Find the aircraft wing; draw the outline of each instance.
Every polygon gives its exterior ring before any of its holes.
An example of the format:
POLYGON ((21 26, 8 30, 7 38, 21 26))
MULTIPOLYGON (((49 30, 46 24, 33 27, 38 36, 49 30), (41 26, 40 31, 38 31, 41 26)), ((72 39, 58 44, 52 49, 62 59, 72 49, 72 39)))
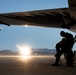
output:
POLYGON ((9 26, 12 25, 26 25, 35 26, 50 27, 60 27, 58 28, 64 27, 63 24, 71 21, 72 19, 70 16, 68 8, 61 8, 59 9, 55 9, 41 10, 32 11, 24 12, 18 12, 8 13, 0 14, 0 24, 4 24, 9 26))
POLYGON ((8 13, 0 14, 0 24, 4 24, 10 26, 11 25, 15 25, 28 26, 26 25, 30 26, 34 26, 47 27, 61 28, 65 28, 69 29, 72 28, 75 32, 76 30, 76 25, 73 24, 76 24, 76 20, 74 20, 72 16, 71 16, 68 8, 60 8, 58 9, 54 9, 40 10, 32 11, 22 12, 18 12, 8 13))

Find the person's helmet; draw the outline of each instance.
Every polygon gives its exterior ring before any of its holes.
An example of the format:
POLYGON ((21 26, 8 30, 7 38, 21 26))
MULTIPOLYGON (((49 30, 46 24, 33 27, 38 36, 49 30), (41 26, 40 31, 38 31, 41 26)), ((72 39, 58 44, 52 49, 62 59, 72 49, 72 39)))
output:
POLYGON ((63 38, 65 36, 65 32, 63 31, 61 31, 60 34, 63 38))

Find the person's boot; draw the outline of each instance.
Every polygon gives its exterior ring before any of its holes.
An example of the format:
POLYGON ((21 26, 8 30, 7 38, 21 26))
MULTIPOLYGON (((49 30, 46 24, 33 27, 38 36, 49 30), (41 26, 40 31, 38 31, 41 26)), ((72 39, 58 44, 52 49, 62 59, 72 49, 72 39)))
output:
POLYGON ((53 66, 59 66, 59 64, 58 63, 54 63, 54 64, 51 65, 53 66))

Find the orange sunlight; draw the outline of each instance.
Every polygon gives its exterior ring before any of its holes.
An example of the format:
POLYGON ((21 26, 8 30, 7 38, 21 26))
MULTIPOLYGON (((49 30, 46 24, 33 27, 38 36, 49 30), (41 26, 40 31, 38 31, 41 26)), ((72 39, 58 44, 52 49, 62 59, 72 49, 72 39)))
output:
POLYGON ((23 45, 21 46, 17 44, 17 48, 19 49, 19 54, 23 56, 30 56, 31 54, 31 48, 28 46, 23 45))

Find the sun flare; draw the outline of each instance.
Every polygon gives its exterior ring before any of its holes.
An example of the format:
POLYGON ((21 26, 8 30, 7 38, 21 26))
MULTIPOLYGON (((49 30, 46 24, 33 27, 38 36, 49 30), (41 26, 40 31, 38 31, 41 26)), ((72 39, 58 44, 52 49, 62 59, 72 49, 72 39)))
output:
POLYGON ((23 46, 17 45, 17 46, 19 50, 19 54, 25 56, 27 56, 31 54, 31 48, 28 46, 23 46))

